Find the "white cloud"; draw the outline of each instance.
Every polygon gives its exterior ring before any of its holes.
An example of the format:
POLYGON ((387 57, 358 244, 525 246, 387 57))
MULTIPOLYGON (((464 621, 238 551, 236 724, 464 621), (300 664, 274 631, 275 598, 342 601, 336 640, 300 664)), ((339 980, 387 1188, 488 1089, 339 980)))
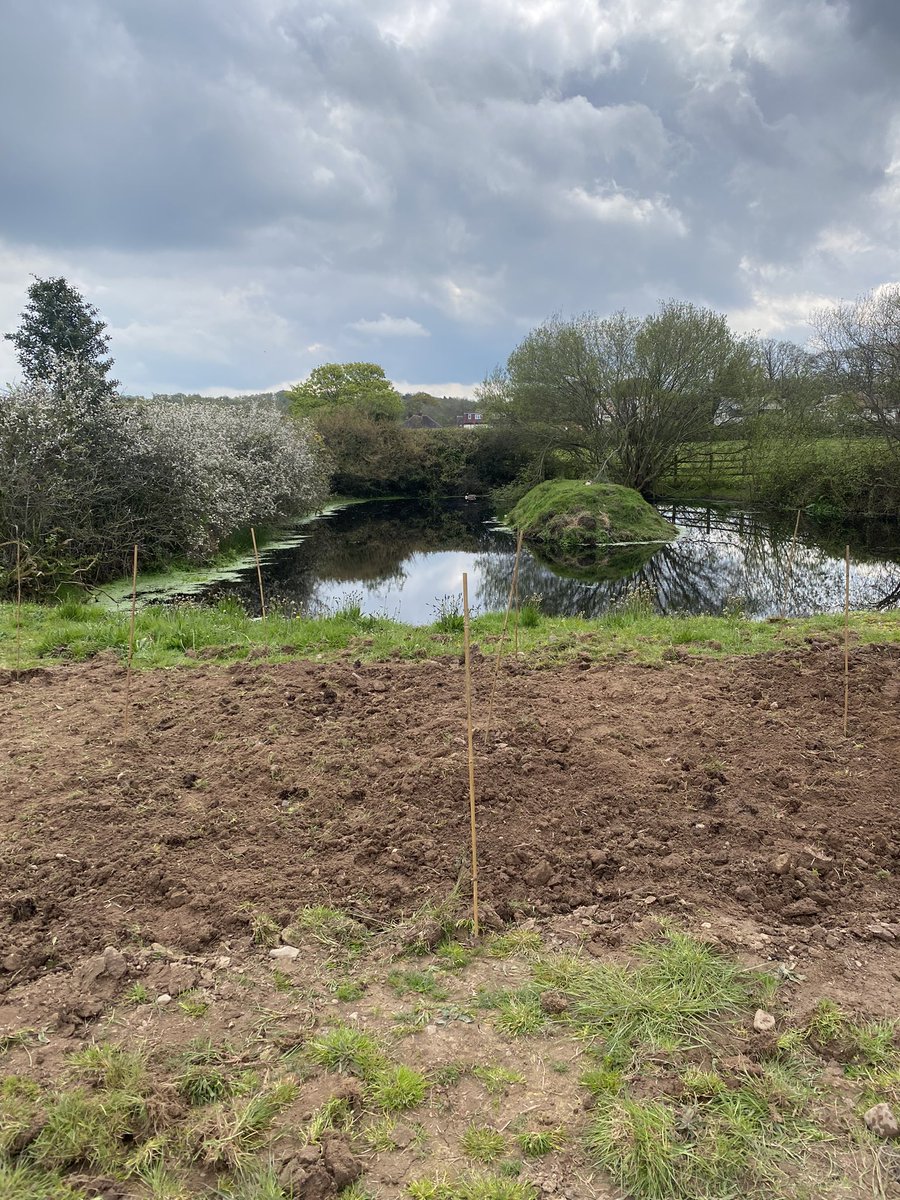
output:
POLYGON ((656 227, 682 237, 686 236, 688 230, 683 218, 660 197, 653 198, 636 196, 612 189, 592 193, 581 187, 575 187, 565 194, 574 208, 601 222, 615 224, 629 224, 639 226, 656 227))
POLYGON ((475 389, 481 385, 477 383, 446 382, 438 383, 416 383, 403 380, 393 380, 393 386, 402 394, 413 394, 419 392, 425 392, 432 395, 442 397, 442 396, 464 399, 475 399, 475 389))
POLYGON ((430 333, 425 327, 415 320, 409 317, 393 317, 383 312, 377 319, 360 319, 350 323, 349 327, 361 333, 376 337, 429 337, 430 333))

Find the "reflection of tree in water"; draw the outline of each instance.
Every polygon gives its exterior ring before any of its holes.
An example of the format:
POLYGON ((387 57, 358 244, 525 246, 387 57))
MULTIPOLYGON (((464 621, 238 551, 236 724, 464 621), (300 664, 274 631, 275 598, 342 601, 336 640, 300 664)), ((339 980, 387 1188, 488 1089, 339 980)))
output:
MULTIPOLYGON (((750 615, 797 614, 840 609, 843 602, 842 536, 854 542, 851 604, 871 608, 893 592, 900 602, 900 573, 896 537, 882 527, 864 531, 873 541, 865 542, 861 531, 823 530, 804 518, 790 568, 794 520, 723 509, 661 506, 661 512, 684 530, 677 542, 611 551, 595 569, 586 564, 559 566, 540 554, 524 551, 520 573, 520 596, 540 594, 544 611, 551 615, 601 615, 639 586, 651 594, 660 613, 717 613, 739 609, 750 615)), ((308 535, 299 545, 265 554, 264 571, 268 598, 300 612, 311 608, 319 588, 334 584, 373 589, 415 577, 419 559, 438 552, 461 551, 475 556, 472 581, 481 611, 505 608, 513 570, 515 535, 490 528, 488 506, 461 502, 375 501, 350 506, 303 528, 308 535)), ((255 573, 251 569, 204 592, 206 601, 234 594, 253 612, 258 606, 255 573)), ((431 607, 416 619, 432 619, 431 607)))
MULTIPOLYGON (((309 607, 320 584, 349 582, 371 587, 404 579, 404 565, 415 555, 450 550, 477 552, 494 542, 505 545, 510 537, 492 530, 484 523, 490 512, 485 505, 453 501, 426 503, 415 501, 373 501, 348 506, 305 526, 309 533, 299 545, 266 555, 264 569, 267 595, 273 604, 282 603, 301 611, 309 607)), ((240 578, 220 582, 204 594, 204 599, 214 600, 226 595, 236 596, 253 611, 258 602, 255 571, 245 571, 240 578)))
MULTIPOLYGON (((625 575, 599 568, 594 579, 564 577, 530 552, 524 555, 520 569, 520 595, 541 595, 543 610, 552 616, 579 612, 589 617, 597 616, 622 602, 629 593, 639 587, 653 597, 657 611, 664 614, 695 613, 719 614, 736 609, 749 615, 800 614, 840 608, 843 595, 843 565, 830 551, 809 541, 816 531, 803 528, 793 548, 793 524, 788 520, 765 525, 751 514, 709 509, 677 509, 663 509, 663 515, 674 520, 685 531, 679 541, 654 548, 643 563, 625 575)), ((872 607, 898 583, 898 563, 871 561, 861 564, 865 552, 857 552, 851 601, 857 607, 872 607)), ((480 559, 482 575, 482 606, 496 609, 506 604, 514 561, 509 553, 480 559)))

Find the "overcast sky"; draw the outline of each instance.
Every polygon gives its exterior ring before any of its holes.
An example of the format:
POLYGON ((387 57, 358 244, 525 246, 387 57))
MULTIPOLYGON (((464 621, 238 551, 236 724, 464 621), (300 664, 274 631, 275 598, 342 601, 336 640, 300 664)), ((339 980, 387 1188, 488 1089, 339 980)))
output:
MULTIPOLYGON (((900 279, 900 8, 896 0, 206 0, 0 0, 0 330, 15 328, 31 275, 63 274, 82 289, 109 324, 117 374, 127 392, 259 390, 302 379, 319 362, 365 359, 380 362, 395 382, 444 392, 471 388, 536 324, 554 312, 648 312, 666 297, 686 298, 727 312, 737 328, 805 340, 805 320, 813 306, 900 279)), ((11 343, 0 341, 0 382, 18 373, 11 343)))

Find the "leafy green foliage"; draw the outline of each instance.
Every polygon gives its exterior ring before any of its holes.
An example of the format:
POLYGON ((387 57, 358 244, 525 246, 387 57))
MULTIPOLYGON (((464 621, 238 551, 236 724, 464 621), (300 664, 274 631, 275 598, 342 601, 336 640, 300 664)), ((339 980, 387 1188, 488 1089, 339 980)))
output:
POLYGON ((605 320, 589 312, 568 321, 556 316, 530 332, 509 357, 505 368, 490 378, 481 390, 488 418, 529 430, 544 456, 551 449, 564 452, 593 471, 615 470, 614 478, 632 488, 647 490, 664 474, 680 444, 710 430, 726 398, 742 396, 752 369, 749 349, 735 338, 721 314, 674 299, 661 305, 658 312, 640 320, 621 312, 605 320))
POLYGON ((346 407, 375 421, 397 421, 403 413, 403 403, 399 394, 386 377, 383 368, 374 363, 362 362, 330 363, 315 368, 306 380, 288 390, 293 415, 303 418, 332 410, 346 407))
POLYGON ((98 319, 96 307, 87 303, 79 291, 61 277, 38 279, 28 288, 29 301, 16 332, 3 336, 15 345, 25 381, 46 385, 58 399, 75 385, 85 404, 92 407, 115 394, 118 383, 107 376, 114 362, 108 354, 109 340, 105 323, 98 319))

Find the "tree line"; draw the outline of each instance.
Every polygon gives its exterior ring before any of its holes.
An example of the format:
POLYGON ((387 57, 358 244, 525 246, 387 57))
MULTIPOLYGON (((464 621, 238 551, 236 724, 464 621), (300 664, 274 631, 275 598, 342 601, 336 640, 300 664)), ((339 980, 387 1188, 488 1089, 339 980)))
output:
POLYGON ((530 470, 537 478, 565 463, 598 477, 608 477, 651 495, 658 493, 684 444, 726 438, 788 444, 833 436, 876 437, 885 452, 900 459, 900 287, 893 286, 813 315, 810 348, 770 338, 736 336, 723 314, 679 300, 664 302, 656 313, 640 318, 621 312, 605 318, 589 312, 569 319, 554 316, 530 332, 483 385, 480 395, 488 420, 526 434, 531 448, 530 470))

